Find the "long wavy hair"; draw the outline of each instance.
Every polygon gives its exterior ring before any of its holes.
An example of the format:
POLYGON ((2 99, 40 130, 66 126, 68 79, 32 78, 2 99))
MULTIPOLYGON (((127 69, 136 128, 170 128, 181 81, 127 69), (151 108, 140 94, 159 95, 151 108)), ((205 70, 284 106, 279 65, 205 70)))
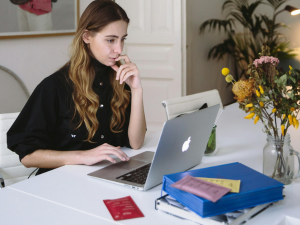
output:
MULTIPOLYGON (((69 65, 69 71, 68 75, 73 85, 73 90, 72 97, 74 104, 74 113, 71 122, 78 118, 75 129, 77 129, 84 123, 87 129, 88 133, 86 141, 91 142, 99 126, 99 121, 97 120, 96 113, 99 107, 99 96, 93 91, 92 86, 95 76, 95 72, 91 63, 91 59, 92 55, 88 45, 83 41, 82 36, 85 30, 91 31, 92 33, 101 31, 106 26, 112 22, 122 20, 129 23, 129 19, 125 11, 116 3, 110 0, 95 0, 89 4, 83 13, 79 21, 78 27, 76 31, 75 36, 71 45, 71 55, 70 60, 67 64, 69 65)), ((112 114, 110 125, 110 130, 115 133, 121 132, 125 122, 125 111, 129 104, 130 100, 130 92, 124 89, 125 82, 121 86, 116 80, 116 73, 112 68, 110 71, 110 81, 113 93, 111 102, 112 114)), ((121 62, 116 62, 119 67, 121 62)))

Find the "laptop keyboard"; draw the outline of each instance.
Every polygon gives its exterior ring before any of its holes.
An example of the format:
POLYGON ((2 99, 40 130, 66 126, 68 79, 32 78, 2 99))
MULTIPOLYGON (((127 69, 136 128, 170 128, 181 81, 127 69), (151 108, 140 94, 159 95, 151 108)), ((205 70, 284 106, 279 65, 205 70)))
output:
POLYGON ((148 164, 135 170, 131 171, 116 178, 117 179, 125 180, 128 181, 140 184, 145 184, 148 174, 151 164, 151 163, 148 164))

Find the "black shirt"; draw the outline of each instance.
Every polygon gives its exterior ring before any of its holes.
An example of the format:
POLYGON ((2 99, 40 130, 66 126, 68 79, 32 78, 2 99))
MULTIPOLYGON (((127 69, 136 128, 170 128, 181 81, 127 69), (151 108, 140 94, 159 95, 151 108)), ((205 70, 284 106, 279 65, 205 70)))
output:
MULTIPOLYGON (((21 162, 22 158, 38 149, 46 149, 62 151, 81 150, 89 150, 105 143, 115 146, 125 146, 131 148, 128 136, 128 129, 131 105, 130 103, 126 110, 126 114, 125 123, 120 133, 113 133, 110 129, 110 124, 112 113, 110 104, 112 97, 112 88, 110 84, 110 71, 113 69, 104 65, 92 58, 92 65, 95 71, 95 78, 92 86, 93 90, 99 97, 99 108, 96 115, 99 122, 99 127, 92 140, 94 143, 86 142, 88 132, 84 123, 77 129, 75 129, 75 122, 71 122, 74 112, 74 105, 72 98, 73 88, 68 78, 68 67, 65 67, 44 79, 35 89, 14 123, 7 133, 7 142, 8 148, 18 154, 21 162)), ((49 170, 40 168, 37 174, 45 172, 49 170)), ((129 86, 125 84, 125 89, 130 90, 129 86)))

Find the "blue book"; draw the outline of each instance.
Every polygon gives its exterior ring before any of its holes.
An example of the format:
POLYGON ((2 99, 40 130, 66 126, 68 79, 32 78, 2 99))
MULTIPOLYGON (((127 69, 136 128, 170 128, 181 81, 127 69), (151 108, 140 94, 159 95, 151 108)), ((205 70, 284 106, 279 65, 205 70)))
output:
POLYGON ((209 217, 246 208, 254 207, 254 206, 267 203, 275 202, 283 199, 283 188, 284 184, 273 179, 244 165, 240 163, 231 163, 217 166, 182 172, 166 175, 164 175, 163 180, 162 190, 170 195, 182 204, 197 214, 202 217, 209 217), (229 193, 224 196, 215 203, 187 192, 178 189, 170 186, 187 175, 198 177, 215 178, 237 180, 241 180, 240 191, 239 193, 229 193))

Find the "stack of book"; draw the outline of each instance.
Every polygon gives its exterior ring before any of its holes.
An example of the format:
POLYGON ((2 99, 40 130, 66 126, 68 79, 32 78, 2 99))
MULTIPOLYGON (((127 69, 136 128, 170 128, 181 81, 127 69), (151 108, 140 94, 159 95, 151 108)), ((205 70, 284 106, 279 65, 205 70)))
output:
MULTIPOLYGON (((188 215, 192 214, 197 217, 205 218, 207 217, 212 218, 213 216, 226 215, 226 213, 239 212, 246 209, 247 213, 244 217, 250 217, 255 213, 260 211, 272 203, 283 199, 283 184, 248 167, 240 163, 232 163, 223 165, 200 169, 165 175, 163 179, 162 191, 166 192, 170 196, 167 198, 161 198, 156 200, 156 208, 172 214, 176 216, 175 209, 177 213, 181 212, 179 217, 187 217, 182 214, 184 209, 188 209, 189 214, 184 214, 184 215, 188 215), (230 192, 214 203, 206 199, 178 189, 170 186, 181 179, 187 175, 195 177, 215 178, 235 180, 241 180, 239 193, 234 193, 230 192), (174 208, 175 205, 170 204, 170 197, 179 204, 183 206, 183 208, 174 208)), ((210 225, 215 223, 206 223, 210 225)))

